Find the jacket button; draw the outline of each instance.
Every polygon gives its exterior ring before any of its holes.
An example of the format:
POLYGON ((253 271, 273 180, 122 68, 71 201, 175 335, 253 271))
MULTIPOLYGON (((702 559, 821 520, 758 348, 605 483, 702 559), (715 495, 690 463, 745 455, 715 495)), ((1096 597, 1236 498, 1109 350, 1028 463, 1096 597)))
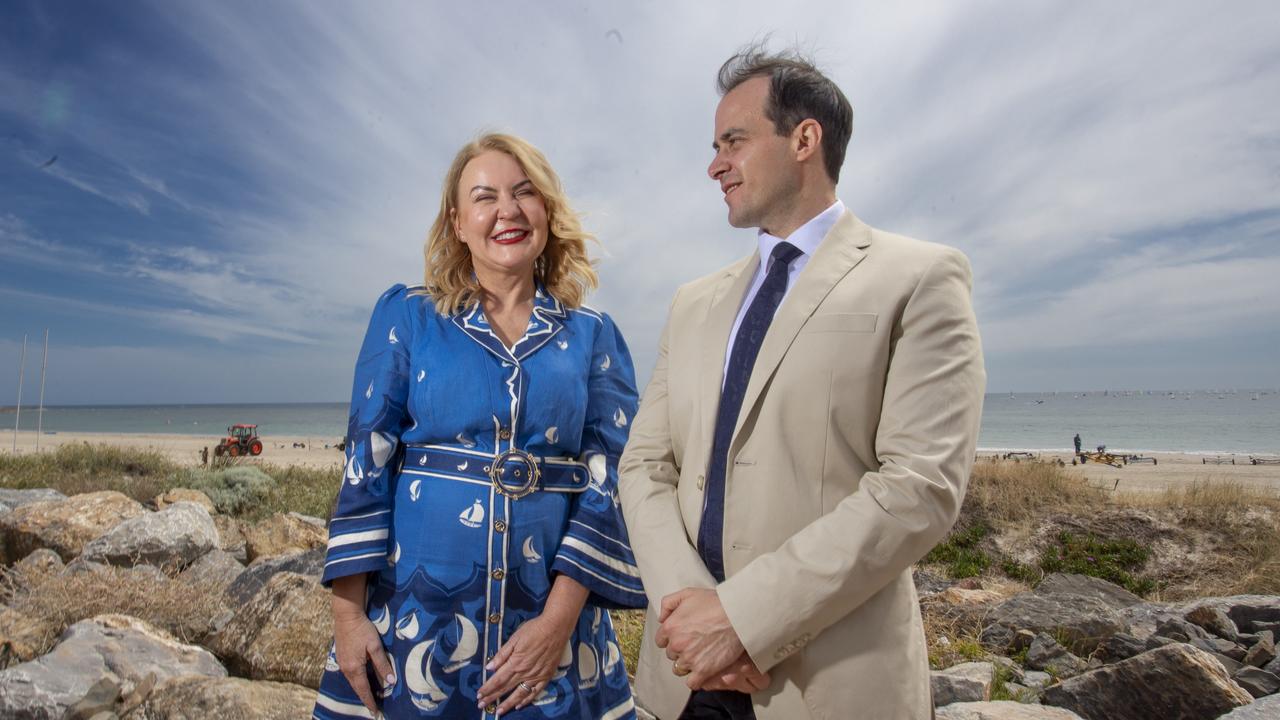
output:
POLYGON ((494 624, 498 624, 501 620, 501 616, 496 612, 489 615, 488 618, 489 623, 494 624))
POLYGON ((703 489, 704 485, 704 480, 705 480, 703 475, 699 475, 697 478, 697 482, 696 485, 699 490, 703 489))

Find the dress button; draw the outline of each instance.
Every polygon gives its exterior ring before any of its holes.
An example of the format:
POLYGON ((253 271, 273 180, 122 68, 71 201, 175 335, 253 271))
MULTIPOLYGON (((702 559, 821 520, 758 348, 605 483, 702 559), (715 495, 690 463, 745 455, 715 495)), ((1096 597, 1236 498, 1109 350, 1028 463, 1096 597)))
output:
POLYGON ((492 571, 491 575, 494 580, 502 580, 505 576, 505 571, 501 568, 497 568, 492 571))
POLYGON ((507 524, 502 520, 494 520, 493 527, 496 532, 501 533, 505 532, 507 528, 507 524))
POLYGON ((704 475, 699 475, 697 479, 697 487, 700 491, 704 486, 704 475))
POLYGON ((485 713, 491 714, 496 713, 497 708, 496 704, 491 704, 485 707, 485 713))
POLYGON ((511 437, 511 431, 507 428, 502 428, 499 433, 500 439, 505 440, 509 440, 511 437))
POLYGON ((493 624, 497 624, 501 621, 501 616, 497 613, 493 613, 488 616, 489 623, 493 624))

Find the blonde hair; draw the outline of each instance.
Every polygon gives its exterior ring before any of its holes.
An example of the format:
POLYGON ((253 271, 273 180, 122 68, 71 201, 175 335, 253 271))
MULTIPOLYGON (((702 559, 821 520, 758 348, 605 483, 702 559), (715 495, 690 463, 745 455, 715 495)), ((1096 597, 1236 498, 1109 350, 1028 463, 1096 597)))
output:
POLYGON ((509 155, 518 163, 541 197, 547 210, 549 235, 544 250, 535 263, 534 276, 547 293, 569 308, 581 307, 587 293, 598 286, 598 277, 586 252, 586 242, 596 238, 583 230, 578 215, 571 207, 557 175, 543 154, 535 147, 521 138, 509 134, 488 133, 465 145, 457 153, 444 180, 439 212, 430 230, 424 247, 425 263, 425 294, 431 297, 438 312, 446 315, 461 311, 480 301, 483 292, 475 277, 469 248, 456 234, 453 217, 457 207, 458 186, 463 169, 474 158, 487 151, 497 151, 509 155))

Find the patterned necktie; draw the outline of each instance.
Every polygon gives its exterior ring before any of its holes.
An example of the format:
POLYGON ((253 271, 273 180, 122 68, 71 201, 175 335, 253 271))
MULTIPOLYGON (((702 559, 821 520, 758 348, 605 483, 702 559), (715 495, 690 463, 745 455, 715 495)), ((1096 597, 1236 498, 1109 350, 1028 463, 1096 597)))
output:
POLYGON ((797 248, 784 240, 773 249, 766 277, 743 317, 731 350, 716 419, 710 463, 706 479, 703 510, 698 539, 698 551, 707 568, 719 582, 725 579, 723 559, 723 516, 726 470, 730 443, 753 367, 772 319, 786 291, 790 263, 803 253, 797 248))

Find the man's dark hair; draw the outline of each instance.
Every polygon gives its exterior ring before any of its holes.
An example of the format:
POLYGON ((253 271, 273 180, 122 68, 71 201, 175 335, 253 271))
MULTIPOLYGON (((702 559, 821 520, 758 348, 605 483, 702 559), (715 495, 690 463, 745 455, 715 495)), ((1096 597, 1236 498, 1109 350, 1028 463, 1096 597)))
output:
POLYGON ((811 118, 819 123, 823 130, 821 143, 826 171, 833 183, 837 182, 852 131, 853 111, 850 103, 837 85, 819 71, 811 60, 794 49, 770 54, 762 43, 755 43, 741 49, 725 62, 718 73, 717 88, 722 96, 753 77, 769 77, 770 91, 765 106, 765 114, 774 124, 776 132, 783 136, 789 135, 800 122, 811 118))

